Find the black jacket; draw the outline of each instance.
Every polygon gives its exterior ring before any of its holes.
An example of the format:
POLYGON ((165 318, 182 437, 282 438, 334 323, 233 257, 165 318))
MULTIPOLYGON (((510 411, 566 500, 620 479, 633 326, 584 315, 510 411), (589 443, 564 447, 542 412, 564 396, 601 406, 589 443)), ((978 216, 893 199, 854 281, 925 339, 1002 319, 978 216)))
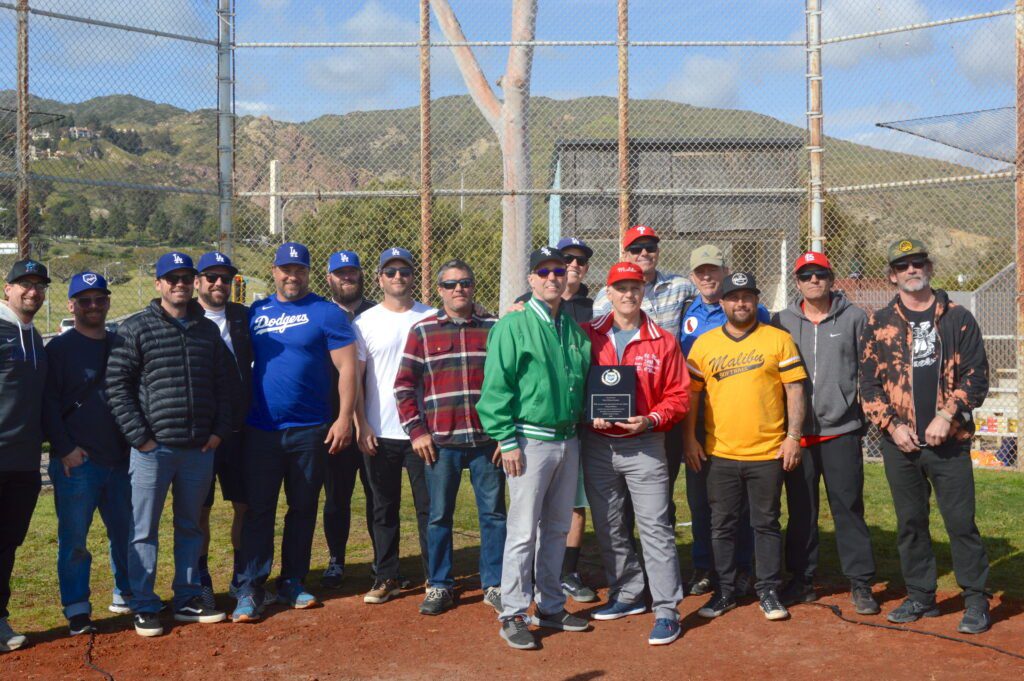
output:
POLYGON ((109 362, 106 381, 108 399, 116 421, 129 443, 136 449, 152 438, 159 444, 175 447, 202 447, 213 433, 224 439, 234 430, 235 409, 233 403, 240 400, 241 387, 237 371, 232 371, 230 353, 222 339, 217 325, 206 318, 202 307, 196 300, 190 301, 185 319, 180 322, 164 312, 159 299, 154 299, 146 309, 125 321, 118 330, 125 342, 113 351, 109 362))
MULTIPOLYGON (((575 321, 581 325, 589 321, 593 318, 593 309, 594 301, 589 296, 589 291, 586 284, 581 284, 576 294, 567 300, 563 300, 559 309, 561 314, 567 314, 575 321)), ((530 300, 532 296, 532 292, 527 292, 514 301, 518 303, 524 303, 530 300)))
POLYGON ((240 381, 240 399, 235 400, 236 409, 233 415, 234 420, 233 425, 236 430, 240 430, 243 424, 250 405, 252 390, 252 373, 253 355, 251 339, 249 328, 249 308, 243 304, 228 302, 225 310, 234 354, 235 363, 240 381))
POLYGON ((41 336, 33 326, 24 327, 6 302, 0 301, 0 472, 39 470, 43 434, 42 425, 42 403, 48 363, 41 336))

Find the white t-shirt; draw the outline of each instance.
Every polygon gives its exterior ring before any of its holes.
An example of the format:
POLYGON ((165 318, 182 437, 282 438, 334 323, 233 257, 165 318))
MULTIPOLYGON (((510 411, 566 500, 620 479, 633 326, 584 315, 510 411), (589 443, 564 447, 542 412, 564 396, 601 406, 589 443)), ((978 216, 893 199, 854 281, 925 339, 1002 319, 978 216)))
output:
POLYGON ((418 321, 435 313, 435 309, 417 301, 409 311, 399 313, 388 310, 380 303, 355 318, 353 325, 356 331, 358 359, 366 363, 365 398, 365 409, 368 422, 375 435, 382 438, 409 440, 408 436, 402 428, 394 395, 394 385, 410 329, 418 321))
POLYGON ((227 321, 226 310, 216 311, 204 308, 206 318, 214 322, 218 327, 222 338, 230 351, 234 354, 233 344, 231 339, 229 326, 227 321))

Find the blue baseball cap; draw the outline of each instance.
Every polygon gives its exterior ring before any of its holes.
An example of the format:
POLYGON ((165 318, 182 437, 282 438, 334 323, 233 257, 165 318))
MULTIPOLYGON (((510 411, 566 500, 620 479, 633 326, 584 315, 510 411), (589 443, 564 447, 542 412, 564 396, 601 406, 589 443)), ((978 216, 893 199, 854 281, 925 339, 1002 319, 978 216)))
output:
POLYGON ((361 268, 359 256, 353 251, 347 250, 343 250, 331 254, 328 261, 328 272, 333 272, 339 269, 348 267, 361 268))
POLYGON ((307 247, 302 244, 295 242, 285 242, 276 251, 274 262, 274 266, 281 266, 293 264, 299 264, 308 268, 310 265, 310 255, 307 247))
POLYGON ((83 292, 91 290, 99 290, 109 295, 110 291, 107 287, 107 283, 103 276, 91 271, 85 271, 80 273, 73 275, 70 281, 68 291, 68 299, 71 299, 83 292))
POLYGON ((581 239, 574 237, 563 237, 556 245, 556 249, 563 251, 567 248, 577 248, 583 251, 587 258, 593 257, 593 250, 581 239))
POLYGON ((191 257, 184 253, 172 251, 161 256, 156 262, 155 275, 158 279, 163 277, 170 272, 183 269, 196 273, 191 257))
POLYGON ((228 255, 218 251, 211 251, 200 256, 197 268, 199 273, 201 273, 208 269, 215 267, 222 267, 231 271, 232 275, 238 274, 238 269, 232 263, 228 255))
POLYGON ((406 262, 410 267, 414 266, 413 255, 407 250, 400 247, 393 247, 384 250, 380 255, 379 262, 379 268, 383 268, 386 262, 397 259, 406 262))

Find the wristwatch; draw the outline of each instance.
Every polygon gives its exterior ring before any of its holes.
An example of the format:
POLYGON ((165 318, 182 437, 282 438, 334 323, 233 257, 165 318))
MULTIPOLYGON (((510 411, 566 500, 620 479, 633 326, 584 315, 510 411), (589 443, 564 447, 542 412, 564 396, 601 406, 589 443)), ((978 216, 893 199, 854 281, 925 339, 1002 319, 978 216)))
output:
POLYGON ((952 416, 943 410, 940 409, 936 411, 936 415, 951 424, 953 423, 954 416, 952 416))

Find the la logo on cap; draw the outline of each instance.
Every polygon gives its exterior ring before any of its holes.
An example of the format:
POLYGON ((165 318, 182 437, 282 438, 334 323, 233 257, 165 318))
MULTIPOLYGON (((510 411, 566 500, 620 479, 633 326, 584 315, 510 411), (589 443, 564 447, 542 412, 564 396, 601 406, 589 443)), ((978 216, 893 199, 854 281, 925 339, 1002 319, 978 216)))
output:
POLYGON ((397 248, 393 248, 391 252, 392 256, 400 256, 401 254, 400 250, 397 248))
POLYGON ((577 238, 572 238, 572 240, 571 240, 574 245, 579 245, 580 243, 579 239, 577 238))
POLYGON ((82 276, 82 280, 89 285, 94 285, 97 281, 97 275, 92 273, 87 273, 82 276))
POLYGON ((342 262, 349 262, 349 256, 343 253, 340 256, 341 263, 342 262))
POLYGON ((173 262, 176 264, 183 264, 184 261, 180 255, 174 252, 173 257, 173 262))
POLYGON ((224 262, 224 256, 220 253, 215 251, 214 255, 217 262, 224 262))
POLYGON ((297 258, 300 256, 294 246, 289 248, 289 253, 290 257, 297 258))

